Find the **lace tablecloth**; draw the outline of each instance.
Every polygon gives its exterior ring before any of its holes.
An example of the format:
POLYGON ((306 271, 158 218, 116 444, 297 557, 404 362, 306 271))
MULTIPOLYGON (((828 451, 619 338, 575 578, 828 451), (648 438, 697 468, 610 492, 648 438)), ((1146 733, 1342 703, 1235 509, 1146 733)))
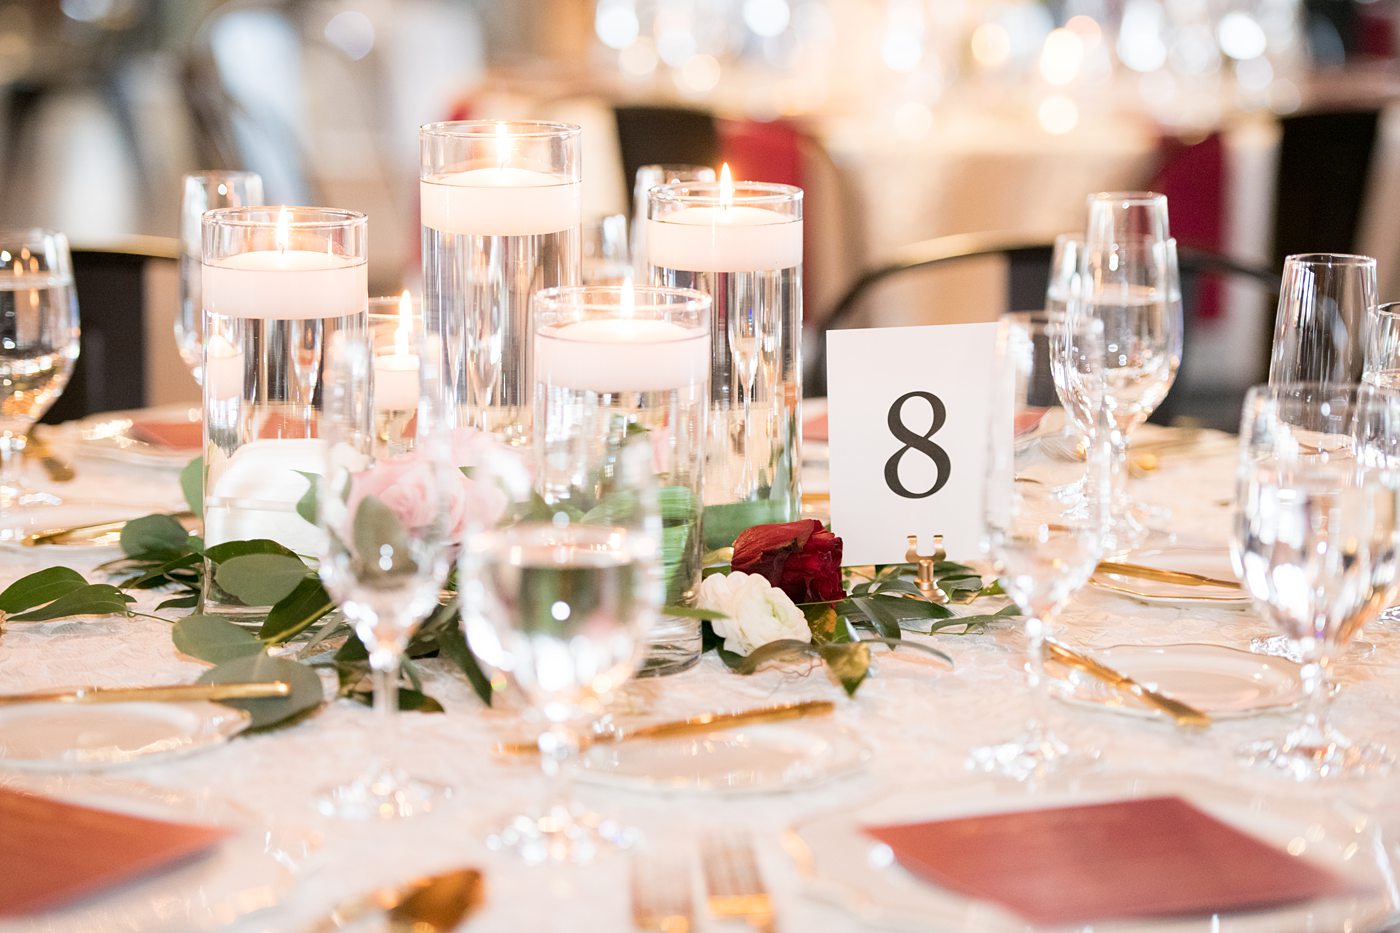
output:
MULTIPOLYGON (((485 828, 496 818, 541 799, 545 787, 531 758, 503 764, 488 752, 494 741, 524 732, 517 710, 484 710, 465 683, 429 661, 427 690, 445 705, 446 714, 402 714, 397 752, 409 771, 454 787, 454 799, 441 812, 404 822, 359 824, 321 819, 311 803, 318 790, 357 773, 378 736, 370 709, 343 699, 291 727, 251 736, 187 758, 120 771, 121 778, 235 799, 263 826, 309 831, 321 843, 300 865, 301 879, 283 903, 234 923, 235 930, 296 930, 344 896, 426 872, 463 864, 479 865, 487 874, 489 901, 467 926, 473 931, 614 931, 630 929, 626 857, 605 857, 584 869, 529 868, 484 847, 485 828)), ((633 685, 626 702, 647 717, 670 718, 711 710, 817 697, 838 701, 837 721, 862 735, 874 753, 864 771, 808 790, 759 797, 667 796, 580 787, 583 801, 640 827, 649 845, 691 854, 702 830, 742 826, 752 831, 783 930, 858 930, 866 927, 812 893, 781 845, 781 832, 796 820, 837 809, 850 809, 904 790, 943 795, 980 781, 964 768, 969 747, 1015 733, 1025 712, 1021 633, 1011 624, 983 634, 933 638, 956 661, 953 671, 916 652, 879 653, 873 675, 851 701, 818 670, 805 676, 772 669, 747 678, 731 674, 712 656, 681 675, 633 685)), ((138 619, 84 618, 37 624, 10 623, 0 638, 0 689, 9 692, 77 684, 119 685, 193 680, 204 666, 175 652, 167 622, 138 619)), ((1192 735, 1163 722, 1055 703, 1058 729, 1071 743, 1101 750, 1100 771, 1153 772, 1189 784, 1205 779, 1245 788, 1272 787, 1297 793, 1288 782, 1238 765, 1232 751, 1246 739, 1274 735, 1290 724, 1287 713, 1221 723, 1192 735)), ((1084 647, 1199 642, 1241 647, 1270 629, 1248 609, 1148 605, 1090 589, 1077 596, 1063 618, 1063 638, 1084 647)), ((1229 532, 1232 460, 1231 448, 1217 435, 1194 450, 1164 454, 1160 471, 1133 481, 1135 495, 1171 509, 1179 541, 1224 544, 1229 532)), ((1377 627, 1364 635, 1377 646, 1370 656, 1338 665, 1343 688, 1335 703, 1336 721, 1355 735, 1400 739, 1400 628, 1377 627)), ((173 498, 174 472, 80 457, 76 481, 55 489, 70 497, 117 501, 173 498)), ((60 561, 87 570, 113 554, 6 547, 0 583, 60 561)), ((1307 788, 1303 794, 1352 797, 1400 814, 1399 778, 1307 788)), ((701 919, 701 930, 725 925, 701 919)))

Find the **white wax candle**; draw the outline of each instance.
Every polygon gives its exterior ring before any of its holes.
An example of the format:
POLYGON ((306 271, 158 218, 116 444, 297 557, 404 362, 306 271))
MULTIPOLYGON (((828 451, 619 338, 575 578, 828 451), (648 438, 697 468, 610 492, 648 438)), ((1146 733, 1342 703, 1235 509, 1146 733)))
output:
POLYGON ((203 264, 203 305, 210 313, 241 318, 293 320, 340 317, 363 311, 367 305, 367 263, 360 259, 304 250, 273 250, 252 251, 203 264))
POLYGON ((204 383, 209 398, 220 401, 238 397, 243 391, 245 358, 242 351, 221 334, 214 334, 208 339, 205 349, 204 372, 204 383))
POLYGON ((648 262, 653 266, 697 272, 775 271, 800 265, 802 261, 803 224, 801 220, 769 209, 739 204, 730 207, 712 206, 687 207, 647 221, 648 262))
POLYGON ((420 385, 419 378, 420 360, 416 354, 398 352, 374 357, 374 378, 373 405, 376 410, 402 411, 416 409, 419 401, 420 385))
POLYGON ((680 388, 701 384, 709 377, 709 335, 699 327, 689 328, 664 320, 614 318, 563 323, 540 331, 536 336, 536 380, 549 385, 596 392, 651 391, 680 388))
POLYGON ((581 183, 560 175, 517 168, 482 168, 436 175, 420 181, 421 221, 423 225, 452 235, 503 236, 539 235, 557 232, 580 225, 582 213, 581 183))

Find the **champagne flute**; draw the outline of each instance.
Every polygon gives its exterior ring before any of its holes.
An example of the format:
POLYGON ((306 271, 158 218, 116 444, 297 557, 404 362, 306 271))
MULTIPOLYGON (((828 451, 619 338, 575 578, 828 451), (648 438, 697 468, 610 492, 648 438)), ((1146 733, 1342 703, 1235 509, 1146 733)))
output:
POLYGON ((987 550, 1003 588, 1025 616, 1031 710, 1021 734, 1008 741, 972 750, 969 766, 1022 780, 1041 778, 1079 756, 1050 730, 1042 644, 1055 615, 1088 580, 1103 552, 1106 517, 1109 424, 1105 398, 1101 323, 1092 318, 1047 318, 1038 314, 1006 315, 999 324, 989 449, 989 470, 984 505, 987 550), (1085 427, 1086 458, 1081 462, 1054 456, 1055 441, 1063 430, 1071 407, 1076 407, 1085 427), (1081 502, 1068 504, 1056 492, 1056 486, 1082 479, 1085 492, 1081 502), (1072 375, 1061 392, 1051 378, 1052 356, 1059 352, 1072 375))
POLYGON ((1330 674, 1337 653, 1394 598, 1400 586, 1400 462, 1395 449, 1400 440, 1400 397, 1366 386, 1288 383, 1255 387, 1247 395, 1242 415, 1236 511, 1232 549, 1234 567, 1257 610, 1285 635, 1300 659, 1305 702, 1303 722, 1281 739, 1255 742, 1241 750, 1248 761, 1278 769, 1300 781, 1381 773, 1393 765, 1393 756, 1380 744, 1352 741, 1329 722, 1330 674))
POLYGON ((1364 370, 1366 347, 1365 328, 1377 305, 1376 261, 1371 257, 1341 254, 1315 253, 1289 256, 1285 259, 1271 357, 1269 380, 1270 384, 1307 382, 1351 384, 1359 380, 1364 370))
POLYGON ((181 357, 190 370, 196 383, 202 385, 204 332, 201 282, 202 218, 206 211, 219 208, 263 204, 263 182, 256 172, 242 171, 207 170, 184 175, 182 181, 180 241, 180 302, 174 324, 177 347, 181 357))
MULTIPOLYGON (((581 728, 600 715, 607 697, 633 675, 644 653, 647 636, 662 602, 661 531, 650 442, 645 434, 620 434, 613 443, 589 456, 583 443, 574 444, 581 480, 564 490, 528 476, 512 453, 499 451, 477 463, 472 478, 497 490, 507 504, 501 524, 468 534, 459 571, 462 622, 469 643, 480 658, 512 678, 545 726, 538 738, 541 764, 550 786, 549 798, 539 811, 514 815, 489 830, 488 847, 515 852, 527 862, 587 863, 602 849, 630 844, 633 834, 613 821, 578 808, 570 793, 570 767, 579 750, 581 728)), ((531 451, 542 466, 546 454, 531 451)))
POLYGON ((375 443, 373 422, 376 365, 371 346, 363 334, 334 334, 327 351, 324 378, 324 408, 317 422, 325 450, 324 473, 317 483, 317 523, 325 537, 319 566, 321 579, 367 650, 372 676, 380 755, 364 775, 323 792, 317 804, 324 814, 356 819, 409 817, 426 812, 448 793, 446 788, 407 776, 393 762, 392 744, 402 654, 413 631, 438 605, 439 593, 447 575, 453 536, 471 499, 470 482, 451 462, 451 422, 437 382, 438 362, 424 353, 420 330, 415 341, 421 387, 416 414, 417 425, 411 449, 375 443))
POLYGON ((23 474, 23 458, 28 431, 64 392, 79 353, 80 335, 77 298, 73 282, 71 255, 64 234, 37 229, 0 231, 0 540, 17 540, 29 532, 13 513, 24 508, 62 504, 59 497, 26 487, 23 474))

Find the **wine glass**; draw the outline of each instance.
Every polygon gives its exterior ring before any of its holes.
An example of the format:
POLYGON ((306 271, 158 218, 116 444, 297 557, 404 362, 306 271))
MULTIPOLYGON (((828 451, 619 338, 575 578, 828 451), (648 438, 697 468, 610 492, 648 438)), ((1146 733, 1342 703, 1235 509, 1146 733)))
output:
POLYGON ((1166 197, 1152 192, 1106 192, 1089 197, 1089 221, 1081 264, 1079 287, 1071 307, 1071 314, 1093 316, 1103 324, 1104 374, 1112 428, 1110 472, 1111 510, 1106 546, 1108 553, 1122 553, 1142 544, 1148 530, 1127 490, 1127 458, 1131 432, 1151 415, 1173 385, 1182 355, 1184 323, 1175 241, 1167 235, 1166 197))
POLYGON ((697 181, 714 183, 717 179, 715 170, 707 166, 688 164, 648 164, 639 167, 634 178, 633 205, 630 236, 631 256, 638 282, 646 282, 649 271, 647 247, 648 220, 647 216, 648 194, 652 188, 670 183, 697 181))
POLYGON ((635 276, 628 239, 628 217, 624 214, 609 214, 590 219, 582 224, 582 251, 581 284, 586 285, 614 285, 632 281, 635 276))
POLYGON ((549 468, 546 455, 532 450, 537 475, 528 477, 511 453, 499 451, 477 462, 472 478, 499 490, 507 504, 501 524, 468 534, 458 573, 463 626, 471 647, 481 659, 511 677, 545 727, 538 737, 541 765, 550 785, 549 798, 541 810, 512 816, 490 829, 486 844, 493 849, 514 851, 527 862, 588 862, 602 849, 630 844, 633 834, 613 821, 580 809, 571 798, 569 771, 580 746, 580 729, 601 714, 606 698, 636 672, 662 601, 661 536, 651 444, 645 433, 620 432, 613 442, 591 453, 580 443, 573 445, 578 482, 561 486, 538 476, 549 468))
POLYGON ((1369 317, 1365 343, 1362 381, 1379 388, 1395 390, 1400 388, 1400 302, 1391 302, 1378 305, 1369 317))
POLYGON ((1040 314, 1012 314, 999 321, 984 511, 987 550, 1001 585, 1025 617, 1031 710, 1021 734, 1008 741, 972 750, 969 766, 1022 780, 1043 777, 1077 755, 1050 730, 1042 644, 1054 616, 1087 581, 1102 555, 1107 514, 1109 425, 1105 396, 1101 323, 1093 318, 1048 318, 1040 314), (1085 431, 1085 460, 1068 461, 1054 452, 1072 407, 1085 431), (1080 502, 1066 503, 1055 488, 1080 479, 1085 493, 1080 502), (1071 375, 1061 391, 1051 377, 1052 357, 1059 353, 1071 375))
POLYGON ((368 651, 380 744, 378 760, 355 781, 326 790, 317 803, 324 814, 358 819, 407 817, 429 811, 448 789, 409 777, 399 770, 383 743, 392 743, 402 654, 413 631, 436 607, 450 565, 452 544, 472 496, 469 479, 452 464, 452 424, 436 382, 439 366, 424 353, 420 330, 414 343, 422 389, 416 405, 416 427, 411 448, 376 444, 373 428, 376 367, 371 345, 363 334, 334 334, 326 354, 323 410, 317 422, 325 451, 324 472, 317 482, 317 524, 324 536, 319 569, 321 580, 368 651))
POLYGON ((184 175, 182 181, 180 241, 180 301, 174 325, 177 347, 181 357, 189 368, 196 383, 202 385, 204 332, 201 282, 202 272, 202 217, 207 210, 263 204, 263 181, 257 173, 246 171, 207 170, 184 175))
POLYGON ((1248 761, 1276 768, 1299 780, 1378 773, 1389 769, 1394 757, 1381 745, 1350 740, 1329 723, 1330 672, 1338 652, 1394 598, 1400 586, 1400 462, 1395 449, 1400 440, 1400 397, 1368 386, 1288 383, 1255 387, 1248 393, 1242 414, 1236 512, 1231 552, 1235 570, 1258 611, 1286 636, 1300 660, 1305 704, 1303 722, 1281 739, 1253 743, 1242 750, 1248 761))
POLYGON ((16 540, 29 532, 13 517, 14 510, 62 503, 58 496, 26 487, 23 475, 23 458, 28 432, 63 392, 72 373, 80 349, 80 327, 69 245, 63 233, 37 229, 0 231, 0 540, 16 540))
POLYGON ((1285 260, 1277 312, 1269 376, 1270 384, 1310 382, 1348 384, 1356 383, 1363 374, 1366 353, 1364 330, 1377 305, 1376 261, 1370 257, 1340 254, 1317 253, 1288 256, 1285 260))

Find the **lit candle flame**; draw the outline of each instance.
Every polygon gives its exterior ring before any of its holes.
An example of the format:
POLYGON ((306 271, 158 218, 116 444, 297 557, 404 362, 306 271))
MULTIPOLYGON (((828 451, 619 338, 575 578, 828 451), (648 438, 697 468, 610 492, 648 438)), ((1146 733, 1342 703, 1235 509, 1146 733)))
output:
POLYGON ((412 336, 413 314, 412 296, 409 290, 405 289, 400 296, 398 322, 395 334, 395 354, 400 355, 408 355, 412 336))
POLYGON ((729 165, 726 161, 721 168, 719 184, 719 198, 721 208, 726 210, 732 207, 734 202, 734 186, 729 165))
POLYGON ((510 159, 510 142, 506 122, 497 122, 496 141, 498 168, 505 169, 510 159))
POLYGON ((280 252, 285 253, 289 247, 290 229, 290 217, 288 209, 284 204, 280 209, 275 230, 275 245, 280 252))

